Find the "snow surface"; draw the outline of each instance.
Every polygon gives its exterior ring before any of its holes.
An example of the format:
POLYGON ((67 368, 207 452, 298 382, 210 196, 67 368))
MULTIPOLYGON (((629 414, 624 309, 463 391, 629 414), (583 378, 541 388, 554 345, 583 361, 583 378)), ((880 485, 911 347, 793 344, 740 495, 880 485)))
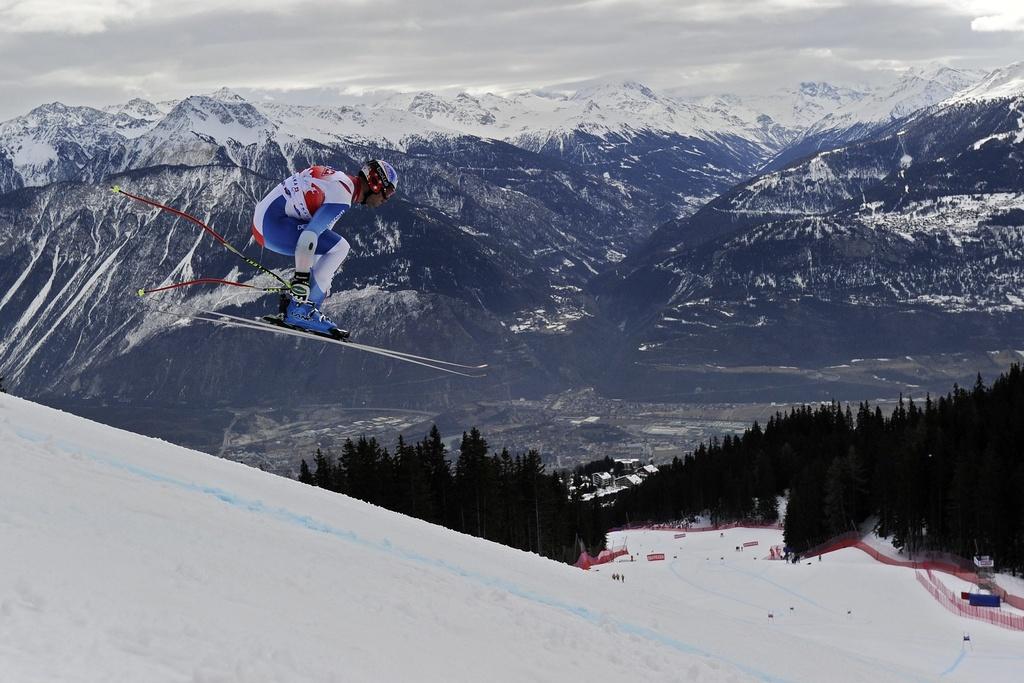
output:
POLYGON ((1024 95, 1024 60, 993 71, 977 84, 958 93, 941 103, 944 106, 958 103, 1018 97, 1024 95))
MULTIPOLYGON (((853 548, 803 560, 797 565, 766 559, 771 545, 782 544, 780 531, 761 529, 730 529, 723 532, 679 530, 621 531, 609 535, 609 545, 626 544, 636 561, 626 557, 597 569, 600 574, 623 573, 626 586, 638 584, 688 608, 714 604, 718 619, 743 624, 761 623, 773 635, 784 634, 795 642, 814 641, 821 647, 820 670, 806 680, 833 681, 857 680, 851 668, 860 663, 874 669, 877 680, 912 680, 1019 681, 1024 661, 1024 633, 1011 631, 981 622, 960 618, 946 611, 916 582, 914 570, 877 563, 865 553, 853 548), (666 553, 665 562, 646 562, 647 553, 666 553), (970 633, 974 649, 963 650, 963 633, 970 633), (735 550, 747 541, 759 541, 759 546, 735 550), (686 538, 674 539, 675 534, 686 531, 686 538)), ((782 662, 798 656, 790 644, 773 651, 765 646, 766 634, 744 643, 750 652, 756 652, 780 668, 765 667, 781 675, 800 679, 800 674, 782 673, 782 662)), ((966 588, 956 578, 938 572, 934 575, 948 587, 966 588)))
POLYGON ((934 67, 921 69, 910 69, 903 73, 895 83, 875 88, 859 100, 827 114, 810 126, 809 131, 815 133, 836 129, 841 129, 864 123, 884 123, 907 116, 913 112, 927 108, 954 95, 958 92, 972 87, 986 74, 973 71, 961 71, 944 67, 934 67))
POLYGON ((667 562, 615 563, 587 572, 421 522, 248 467, 101 425, 7 395, 0 395, 0 679, 4 681, 504 681, 627 680, 654 681, 1012 681, 1024 665, 1024 635, 949 615, 917 584, 911 571, 876 564, 858 550, 841 551, 809 566, 764 561, 768 545, 781 542, 780 531, 761 530, 691 533, 683 540, 666 531, 622 533, 632 553, 666 552, 667 562), (974 650, 960 650, 964 630, 971 632, 974 650), (761 546, 738 553, 733 546, 756 539, 761 546), (625 575, 625 583, 611 580, 613 571, 625 575))

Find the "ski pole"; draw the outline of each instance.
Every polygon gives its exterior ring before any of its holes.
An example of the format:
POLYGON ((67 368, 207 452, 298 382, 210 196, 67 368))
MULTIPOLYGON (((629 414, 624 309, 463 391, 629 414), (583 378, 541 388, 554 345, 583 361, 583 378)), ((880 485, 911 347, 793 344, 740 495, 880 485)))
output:
POLYGON ((161 287, 149 288, 140 288, 138 291, 139 296, 199 284, 220 284, 253 289, 267 293, 279 293, 287 290, 283 287, 275 287, 265 288, 234 281, 215 278, 201 278, 193 280, 177 283, 161 287))
MULTIPOLYGON (((134 200, 183 218, 195 224, 209 234, 230 252, 238 256, 248 265, 262 272, 272 276, 285 286, 281 288, 269 289, 264 291, 291 291, 291 284, 259 262, 246 256, 212 228, 197 218, 187 213, 147 198, 126 191, 118 185, 114 185, 111 189, 116 194, 121 194, 134 200)), ((158 290, 139 290, 140 295, 148 291, 160 291, 158 290)))

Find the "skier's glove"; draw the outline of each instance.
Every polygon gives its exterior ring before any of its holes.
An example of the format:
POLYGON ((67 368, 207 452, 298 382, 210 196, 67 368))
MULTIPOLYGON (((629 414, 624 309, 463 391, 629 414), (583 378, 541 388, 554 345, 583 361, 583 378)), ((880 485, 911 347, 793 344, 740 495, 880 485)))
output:
POLYGON ((296 272, 290 282, 290 293, 293 299, 300 303, 307 303, 310 293, 310 272, 296 272))

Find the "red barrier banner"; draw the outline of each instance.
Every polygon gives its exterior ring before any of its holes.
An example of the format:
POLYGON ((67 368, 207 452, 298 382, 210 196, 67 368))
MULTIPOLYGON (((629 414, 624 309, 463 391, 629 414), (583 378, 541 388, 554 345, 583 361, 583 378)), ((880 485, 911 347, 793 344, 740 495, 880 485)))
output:
MULTIPOLYGON (((902 560, 889 557, 863 542, 858 532, 848 532, 812 548, 802 554, 807 557, 818 555, 850 547, 854 547, 866 553, 883 564, 907 567, 921 570, 938 571, 950 574, 970 583, 979 584, 980 580, 976 573, 969 570, 970 563, 962 558, 948 555, 945 560, 902 560)), ((1024 596, 1011 594, 996 584, 992 593, 999 595, 1002 601, 1018 609, 1024 610, 1024 596)))
POLYGON ((949 611, 960 616, 986 622, 1012 630, 1024 631, 1024 616, 1011 615, 997 609, 974 606, 965 606, 962 601, 951 591, 938 581, 929 569, 925 572, 915 571, 915 575, 919 583, 925 587, 938 602, 949 611))
POLYGON ((665 559, 665 553, 651 553, 647 555, 647 561, 659 561, 665 559))
POLYGON ((743 543, 743 547, 749 547, 756 546, 758 545, 758 541, 748 541, 750 542, 745 542, 743 543))
POLYGON ((611 550, 602 550, 596 557, 590 555, 583 550, 574 566, 586 570, 592 566, 611 562, 621 556, 629 554, 625 546, 611 550))
POLYGON ((678 539, 686 537, 686 533, 677 533, 679 534, 674 534, 674 538, 677 539, 678 539))
POLYGON ((613 527, 607 531, 612 532, 635 530, 666 531, 677 531, 682 528, 689 532, 719 531, 737 528, 782 530, 783 526, 781 522, 766 524, 758 522, 732 522, 702 527, 698 527, 681 524, 667 524, 635 523, 619 527, 613 527))

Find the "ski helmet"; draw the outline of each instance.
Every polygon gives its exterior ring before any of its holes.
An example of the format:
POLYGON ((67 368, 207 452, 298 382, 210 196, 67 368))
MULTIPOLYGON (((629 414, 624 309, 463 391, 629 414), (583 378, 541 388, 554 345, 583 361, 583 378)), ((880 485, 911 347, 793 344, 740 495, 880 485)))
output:
POLYGON ((385 161, 377 159, 371 159, 365 163, 360 172, 372 193, 381 193, 386 200, 395 193, 397 186, 397 172, 392 165, 385 161))

